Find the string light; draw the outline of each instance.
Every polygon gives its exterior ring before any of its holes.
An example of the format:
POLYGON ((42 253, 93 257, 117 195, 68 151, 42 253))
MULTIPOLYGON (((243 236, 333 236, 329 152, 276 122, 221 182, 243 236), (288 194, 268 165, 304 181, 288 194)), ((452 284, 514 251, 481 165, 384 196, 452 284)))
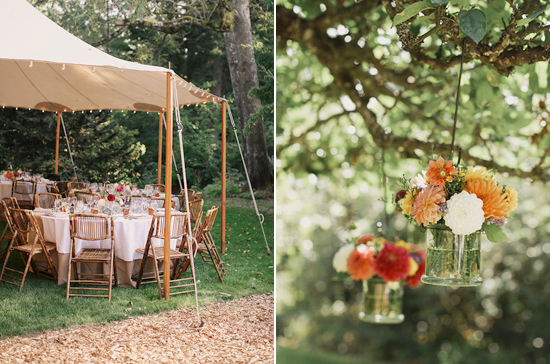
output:
POLYGON ((62 71, 65 70, 66 66, 67 65, 63 64, 61 69, 62 71))
POLYGON ((204 91, 201 95, 201 97, 204 96, 204 92, 205 93, 204 91))
POLYGON ((93 73, 95 73, 96 69, 96 67, 93 67, 92 72, 93 73))
POLYGON ((29 68, 32 68, 33 66, 33 62, 31 59, 29 66, 29 68))

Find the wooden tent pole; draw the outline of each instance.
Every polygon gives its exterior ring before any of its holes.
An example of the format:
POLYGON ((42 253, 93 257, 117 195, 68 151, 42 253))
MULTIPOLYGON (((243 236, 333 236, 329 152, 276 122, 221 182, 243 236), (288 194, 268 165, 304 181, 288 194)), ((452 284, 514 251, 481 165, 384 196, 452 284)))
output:
POLYGON ((59 110, 57 113, 57 124, 56 143, 55 163, 55 174, 58 174, 59 152, 59 148, 60 128, 60 119, 61 115, 59 110))
POLYGON ((226 225, 226 117, 227 103, 224 99, 222 102, 222 164, 222 168, 221 172, 222 176, 221 183, 222 194, 221 209, 221 250, 222 254, 225 253, 226 231, 225 229, 226 225))
POLYGON ((170 247, 171 225, 171 203, 172 181, 172 155, 173 133, 173 85, 170 72, 167 72, 167 83, 166 106, 166 136, 165 169, 165 225, 164 248, 164 267, 163 290, 165 300, 169 300, 170 284, 170 247))
POLYGON ((163 113, 159 111, 159 133, 158 154, 158 173, 157 184, 161 184, 162 180, 161 178, 162 174, 162 149, 163 143, 162 139, 163 133, 162 117, 163 113))

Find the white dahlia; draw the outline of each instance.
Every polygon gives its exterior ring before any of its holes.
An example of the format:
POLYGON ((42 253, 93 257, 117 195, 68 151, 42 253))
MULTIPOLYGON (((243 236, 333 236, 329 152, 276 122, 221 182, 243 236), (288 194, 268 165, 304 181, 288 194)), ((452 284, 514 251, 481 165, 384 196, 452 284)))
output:
POLYGON ((345 245, 338 250, 333 259, 333 265, 334 269, 338 272, 347 272, 348 270, 347 262, 349 257, 354 250, 356 245, 352 243, 345 245))
POLYGON ((477 231, 480 230, 484 221, 483 201, 474 194, 471 194, 463 190, 462 192, 451 197, 447 202, 448 212, 444 215, 445 224, 452 230, 453 234, 460 235, 468 235, 477 231))

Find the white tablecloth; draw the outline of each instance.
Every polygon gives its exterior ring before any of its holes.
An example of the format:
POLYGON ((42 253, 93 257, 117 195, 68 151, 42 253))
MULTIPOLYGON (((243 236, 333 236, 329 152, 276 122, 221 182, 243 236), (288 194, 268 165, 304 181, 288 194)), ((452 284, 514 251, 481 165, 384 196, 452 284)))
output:
MULTIPOLYGON (((119 285, 124 286, 136 286, 131 277, 136 275, 141 263, 142 255, 135 251, 139 248, 144 248, 145 246, 152 220, 152 216, 146 216, 134 219, 126 219, 121 216, 116 216, 114 220, 115 250, 116 255, 119 285)), ((58 284, 66 283, 67 273, 68 256, 70 249, 70 223, 68 214, 61 214, 54 216, 47 216, 45 210, 35 210, 34 213, 43 232, 44 238, 47 241, 56 243, 57 251, 57 261, 53 263, 57 265, 59 277, 58 284)), ((77 252, 83 248, 93 248, 108 247, 109 241, 80 241, 79 239, 75 242, 77 252)), ((153 246, 163 246, 164 242, 162 239, 153 239, 153 246)), ((176 249, 177 239, 171 239, 171 249, 176 249)), ((151 271, 153 262, 149 261, 145 271, 151 271)))
MULTIPOLYGON (((0 181, 0 200, 6 197, 12 197, 11 191, 12 189, 12 182, 10 181, 0 181)), ((37 185, 37 189, 36 193, 43 193, 47 192, 46 185, 46 183, 38 183, 37 185)), ((6 221, 5 220, 4 214, 3 211, 3 206, 1 202, 0 203, 0 220, 6 221)), ((17 193, 14 197, 18 198, 18 197, 17 193)))

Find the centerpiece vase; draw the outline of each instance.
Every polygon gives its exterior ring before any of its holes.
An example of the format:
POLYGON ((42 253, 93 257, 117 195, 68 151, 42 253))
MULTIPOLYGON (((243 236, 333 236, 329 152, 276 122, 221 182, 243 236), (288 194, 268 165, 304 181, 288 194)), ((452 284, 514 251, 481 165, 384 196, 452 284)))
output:
POLYGON ((421 277, 421 281, 426 284, 445 286, 455 286, 459 287, 478 286, 482 284, 482 279, 480 269, 480 248, 481 232, 477 231, 469 235, 455 235, 446 225, 434 225, 427 228, 427 249, 425 274, 421 277))
POLYGON ((397 324, 403 322, 404 318, 402 311, 403 303, 403 290, 401 286, 394 288, 382 279, 378 277, 374 277, 363 282, 363 296, 362 309, 359 315, 359 319, 366 322, 384 324, 397 324))

